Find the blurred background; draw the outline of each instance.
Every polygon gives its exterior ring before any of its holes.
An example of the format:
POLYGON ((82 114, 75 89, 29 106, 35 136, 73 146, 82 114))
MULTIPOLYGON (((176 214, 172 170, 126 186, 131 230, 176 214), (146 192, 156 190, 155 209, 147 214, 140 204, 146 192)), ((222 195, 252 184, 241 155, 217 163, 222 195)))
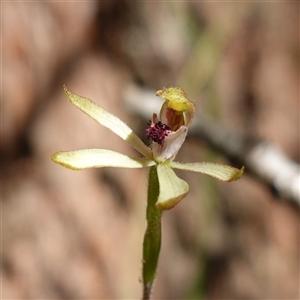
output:
MULTIPOLYGON (((31 2, 2 2, 2 93, 1 112, 2 274, 2 299, 139 299, 141 295, 142 241, 146 225, 145 218, 147 179, 147 170, 103 169, 74 172, 52 163, 49 156, 58 151, 86 148, 107 148, 131 155, 137 155, 125 142, 72 106, 64 95, 63 84, 72 92, 89 98, 122 119, 142 136, 147 126, 146 122, 128 109, 124 100, 124 92, 131 85, 154 92, 168 85, 181 86, 195 103, 199 112, 232 131, 267 140, 282 150, 287 157, 299 163, 299 2, 222 2, 132 1, 66 2, 35 1, 31 2)), ((176 172, 190 184, 190 194, 178 205, 163 215, 163 242, 157 279, 152 299, 299 299, 299 212, 297 207, 275 196, 270 188, 247 172, 241 180, 230 184, 220 183, 205 176, 187 172, 176 172)), ((225 155, 197 140, 189 138, 177 156, 178 161, 215 161, 233 164, 225 155)))

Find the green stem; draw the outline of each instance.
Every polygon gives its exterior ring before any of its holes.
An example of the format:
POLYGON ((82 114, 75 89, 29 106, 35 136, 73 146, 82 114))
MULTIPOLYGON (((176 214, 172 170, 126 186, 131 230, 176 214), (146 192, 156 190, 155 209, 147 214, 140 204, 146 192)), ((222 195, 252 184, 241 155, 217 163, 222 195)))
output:
POLYGON ((143 247, 143 281, 144 287, 143 296, 143 300, 149 300, 151 292, 156 275, 156 271, 161 244, 161 223, 162 211, 155 206, 159 193, 159 184, 157 174, 157 170, 156 166, 152 166, 149 171, 148 188, 148 198, 146 215, 147 223, 147 227, 144 238, 143 247))

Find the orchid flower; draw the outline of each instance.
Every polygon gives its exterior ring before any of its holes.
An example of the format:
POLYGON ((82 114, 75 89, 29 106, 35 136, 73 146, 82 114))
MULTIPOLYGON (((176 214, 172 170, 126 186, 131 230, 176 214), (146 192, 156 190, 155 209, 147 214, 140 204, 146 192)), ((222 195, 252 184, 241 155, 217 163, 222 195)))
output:
POLYGON ((209 175, 219 180, 227 182, 233 181, 239 179, 243 173, 243 169, 238 169, 225 165, 206 162, 185 163, 175 162, 174 158, 184 142, 188 132, 188 128, 193 118, 195 110, 195 106, 193 102, 188 99, 186 94, 182 89, 175 87, 170 87, 157 91, 156 95, 165 99, 160 112, 160 121, 157 120, 157 115, 153 114, 152 121, 149 122, 149 127, 146 133, 147 138, 152 142, 150 148, 138 137, 128 125, 90 100, 72 93, 64 86, 64 90, 68 98, 74 105, 99 123, 112 131, 126 141, 142 155, 142 158, 135 158, 107 149, 87 149, 56 153, 50 158, 55 162, 65 167, 75 170, 81 170, 89 168, 114 167, 129 168, 141 168, 155 166, 156 164, 160 190, 156 205, 160 209, 165 210, 173 207, 188 194, 189 188, 188 183, 177 176, 172 169, 179 169, 197 172, 209 175))
POLYGON ((64 86, 64 90, 68 98, 74 105, 99 123, 112 131, 136 149, 143 156, 134 158, 108 149, 87 149, 56 153, 50 158, 55 162, 65 167, 75 170, 81 170, 91 168, 111 167, 132 168, 141 168, 150 167, 148 182, 148 196, 146 216, 147 224, 143 245, 143 281, 144 285, 143 300, 149 300, 155 278, 161 243, 161 220, 163 210, 171 209, 177 204, 188 194, 189 188, 188 183, 176 175, 173 169, 178 169, 191 171, 209 175, 219 180, 227 182, 237 180, 242 176, 243 168, 238 169, 225 165, 207 162, 182 163, 173 161, 185 140, 195 112, 195 104, 189 100, 186 94, 182 89, 175 87, 170 87, 157 91, 156 95, 165 99, 160 111, 159 117, 154 113, 146 131, 146 136, 150 143, 149 147, 138 137, 128 125, 90 100, 72 93, 64 86))

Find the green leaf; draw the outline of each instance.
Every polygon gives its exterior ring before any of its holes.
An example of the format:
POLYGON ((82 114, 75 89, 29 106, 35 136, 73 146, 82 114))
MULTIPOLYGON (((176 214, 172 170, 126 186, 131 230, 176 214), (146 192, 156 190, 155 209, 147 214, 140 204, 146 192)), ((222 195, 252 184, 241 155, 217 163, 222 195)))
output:
POLYGON ((227 165, 220 164, 207 162, 195 163, 188 163, 170 162, 171 163, 169 165, 173 168, 185 170, 190 171, 197 172, 211 176, 221 181, 228 182, 234 181, 238 179, 242 176, 244 170, 244 166, 240 169, 235 168, 227 165))
POLYGON ((105 127, 112 131, 124 140, 125 140, 140 153, 146 157, 151 158, 152 154, 151 151, 133 131, 130 127, 121 120, 112 114, 108 112, 90 100, 86 98, 76 95, 67 90, 66 86, 64 86, 64 90, 70 102, 89 116, 105 127))
POLYGON ((101 149, 85 149, 81 150, 78 150, 66 152, 58 152, 51 156, 51 159, 55 162, 65 167, 75 170, 81 170, 89 168, 114 167, 129 168, 140 168, 147 167, 155 165, 155 162, 151 160, 142 158, 140 159, 132 158, 123 154, 111 150, 101 149))
POLYGON ((159 183, 159 190, 160 188, 158 200, 156 204, 157 207, 163 210, 170 209, 172 208, 186 196, 189 190, 189 185, 184 180, 180 179, 170 167, 169 165, 163 164, 159 164, 157 167, 157 171, 159 183))

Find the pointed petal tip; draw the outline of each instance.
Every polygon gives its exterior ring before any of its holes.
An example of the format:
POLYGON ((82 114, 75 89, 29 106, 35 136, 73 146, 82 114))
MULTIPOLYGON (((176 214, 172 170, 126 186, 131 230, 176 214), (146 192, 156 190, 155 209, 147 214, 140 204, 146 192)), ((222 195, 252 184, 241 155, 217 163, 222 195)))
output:
POLYGON ((70 93, 65 84, 63 84, 63 88, 66 95, 68 96, 70 93))
POLYGON ((53 162, 58 163, 60 162, 57 160, 57 158, 60 152, 56 152, 56 153, 50 156, 50 158, 53 162))
POLYGON ((70 164, 65 162, 64 156, 64 152, 57 152, 50 157, 53 162, 66 168, 77 171, 80 170, 82 170, 82 168, 78 168, 73 166, 70 164))
POLYGON ((241 178, 244 172, 245 167, 244 166, 240 169, 235 169, 237 170, 235 174, 233 174, 232 178, 226 182, 230 182, 235 181, 241 178))

